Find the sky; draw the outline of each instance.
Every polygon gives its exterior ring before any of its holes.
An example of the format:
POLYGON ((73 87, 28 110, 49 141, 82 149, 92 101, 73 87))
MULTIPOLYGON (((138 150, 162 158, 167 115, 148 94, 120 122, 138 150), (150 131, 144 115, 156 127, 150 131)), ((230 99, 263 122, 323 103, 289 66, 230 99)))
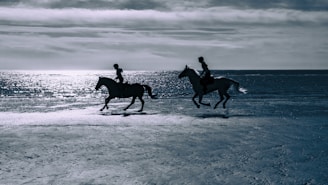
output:
POLYGON ((198 57, 203 56, 210 69, 234 69, 238 70, 249 69, 328 69, 328 0, 187 0, 183 1, 169 0, 37 0, 0 0, 0 70, 15 69, 41 70, 45 69, 56 70, 86 70, 90 69, 101 70, 113 69, 113 64, 117 63, 123 68, 129 70, 182 70, 185 64, 199 69, 198 57))

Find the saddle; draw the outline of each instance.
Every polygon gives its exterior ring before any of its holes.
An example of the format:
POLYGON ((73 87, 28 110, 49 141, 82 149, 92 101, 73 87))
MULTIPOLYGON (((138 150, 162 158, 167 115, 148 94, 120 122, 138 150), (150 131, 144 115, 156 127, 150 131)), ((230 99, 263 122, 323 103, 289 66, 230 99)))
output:
POLYGON ((124 97, 125 93, 125 92, 129 86, 132 86, 126 82, 127 83, 117 83, 118 86, 117 86, 119 90, 120 94, 119 97, 122 98, 124 97))
POLYGON ((201 79, 201 83, 205 85, 208 85, 214 83, 214 77, 212 76, 205 76, 205 77, 201 79))
POLYGON ((212 76, 211 75, 208 79, 208 84, 210 84, 214 83, 214 77, 212 76))

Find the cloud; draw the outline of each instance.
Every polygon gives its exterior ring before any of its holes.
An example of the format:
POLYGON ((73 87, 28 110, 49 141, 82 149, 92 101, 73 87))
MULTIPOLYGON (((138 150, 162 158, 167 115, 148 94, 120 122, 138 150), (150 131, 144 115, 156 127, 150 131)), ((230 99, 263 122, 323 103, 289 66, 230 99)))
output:
POLYGON ((150 0, 137 0, 139 1, 131 0, 68 0, 13 0, 0 0, 0 4, 7 5, 22 7, 26 7, 58 9, 72 8, 95 9, 131 9, 138 10, 166 8, 164 3, 162 1, 150 0))
POLYGON ((302 10, 311 11, 328 10, 328 2, 325 0, 219 0, 221 1, 215 0, 210 0, 208 1, 208 5, 209 7, 218 6, 228 6, 240 8, 255 9, 287 9, 302 10))
POLYGON ((149 5, 147 0, 136 1, 122 0, 73 0, 69 1, 57 0, 27 0, 21 1, 15 0, 20 5, 4 6, 0 7, 0 63, 1 68, 43 68, 102 69, 111 68, 113 61, 134 69, 180 69, 186 64, 194 63, 198 56, 202 55, 207 58, 211 68, 224 69, 241 69, 298 67, 303 68, 327 68, 326 59, 328 55, 326 48, 328 15, 327 11, 305 11, 301 8, 297 9, 285 9, 295 5, 291 3, 275 5, 265 8, 263 3, 256 5, 246 0, 244 5, 237 4, 243 1, 234 1, 236 6, 231 6, 223 1, 177 1, 173 0, 163 1, 152 0, 149 5), (95 8, 102 5, 104 8, 95 8))
POLYGON ((142 26, 159 27, 184 25, 187 26, 209 26, 215 24, 270 24, 309 23, 328 24, 328 12, 306 12, 294 10, 279 9, 259 10, 251 9, 245 10, 222 7, 202 9, 195 9, 191 11, 168 12, 152 10, 101 10, 79 9, 54 9, 34 8, 30 9, 22 8, 6 8, 2 7, 0 10, 0 24, 19 25, 24 25, 63 26, 102 26, 106 25, 113 26, 142 26))
POLYGON ((159 10, 189 9, 198 8, 207 8, 227 6, 236 8, 249 9, 278 9, 282 8, 286 9, 303 10, 309 11, 328 10, 328 2, 325 0, 218 0, 202 0, 204 1, 194 0, 183 1, 169 0, 164 1, 162 0, 94 0, 25 0, 0 0, 0 4, 9 5, 14 5, 34 7, 45 8, 76 8, 99 9, 123 9, 144 10, 148 9, 159 10))

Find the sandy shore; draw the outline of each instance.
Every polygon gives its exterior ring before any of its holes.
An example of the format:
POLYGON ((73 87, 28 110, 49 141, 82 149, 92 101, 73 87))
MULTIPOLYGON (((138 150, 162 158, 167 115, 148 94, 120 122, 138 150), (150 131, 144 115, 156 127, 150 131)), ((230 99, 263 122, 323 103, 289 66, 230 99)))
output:
POLYGON ((130 115, 92 114, 97 108, 93 108, 86 110, 70 110, 62 112, 44 113, 0 113, 2 119, 0 129, 0 184, 6 185, 19 184, 71 184, 87 185, 112 184, 268 184, 323 184, 327 182, 328 160, 327 117, 305 117, 294 119, 271 117, 238 116, 227 119, 220 117, 211 116, 204 118, 180 115, 147 114, 137 115, 130 115))

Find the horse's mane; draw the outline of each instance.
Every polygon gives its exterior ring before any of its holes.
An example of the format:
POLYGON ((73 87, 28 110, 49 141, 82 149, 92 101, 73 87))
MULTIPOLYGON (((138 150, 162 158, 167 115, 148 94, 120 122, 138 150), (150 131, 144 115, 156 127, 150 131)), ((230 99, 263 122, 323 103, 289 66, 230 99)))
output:
MULTIPOLYGON (((189 69, 194 71, 199 77, 200 75, 200 74, 196 69, 189 67, 188 66, 189 69)), ((217 76, 219 77, 214 77, 214 79, 216 79, 227 78, 224 76, 217 76)))
POLYGON ((107 77, 100 77, 98 78, 110 81, 117 83, 115 80, 107 77))
POLYGON ((194 70, 195 73, 199 76, 200 76, 200 73, 195 69, 191 69, 194 70))
POLYGON ((189 67, 187 68, 191 70, 193 70, 199 77, 200 75, 200 74, 196 69, 189 67))
POLYGON ((98 78, 109 80, 116 81, 111 78, 101 76, 98 78))

